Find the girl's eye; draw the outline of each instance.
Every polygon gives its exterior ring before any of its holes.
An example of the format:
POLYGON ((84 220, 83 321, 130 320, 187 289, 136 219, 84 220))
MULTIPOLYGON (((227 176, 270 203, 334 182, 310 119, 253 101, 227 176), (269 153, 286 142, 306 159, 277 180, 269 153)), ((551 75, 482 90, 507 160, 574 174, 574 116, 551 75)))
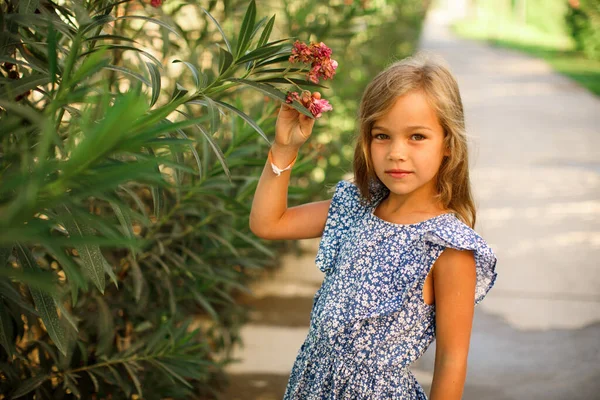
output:
POLYGON ((378 133, 373 136, 375 139, 379 139, 381 140, 386 138, 387 136, 386 134, 378 133))
POLYGON ((414 134, 411 136, 414 136, 412 137, 417 136, 421 138, 417 140, 419 141, 426 139, 424 138, 426 137, 420 134, 414 134))

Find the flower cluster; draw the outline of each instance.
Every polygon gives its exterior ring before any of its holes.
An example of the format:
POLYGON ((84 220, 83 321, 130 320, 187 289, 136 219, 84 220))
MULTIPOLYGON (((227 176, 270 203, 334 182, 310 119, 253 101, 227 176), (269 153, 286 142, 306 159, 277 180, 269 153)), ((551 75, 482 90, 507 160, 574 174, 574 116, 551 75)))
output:
POLYGON ((163 2, 163 0, 151 0, 150 5, 156 8, 157 8, 161 6, 163 2))
POLYGON ((289 59, 290 63, 300 62, 312 65, 308 74, 308 80, 314 83, 318 83, 320 78, 326 79, 332 79, 335 74, 338 65, 337 61, 331 59, 332 50, 322 42, 318 43, 312 43, 309 45, 300 41, 296 41, 293 46, 292 53, 289 59))
POLYGON ((320 118, 323 112, 330 111, 333 109, 330 103, 326 100, 321 98, 321 94, 318 92, 311 93, 310 91, 304 90, 301 95, 296 92, 287 92, 286 103, 291 103, 295 100, 299 102, 310 111, 315 118, 320 118))

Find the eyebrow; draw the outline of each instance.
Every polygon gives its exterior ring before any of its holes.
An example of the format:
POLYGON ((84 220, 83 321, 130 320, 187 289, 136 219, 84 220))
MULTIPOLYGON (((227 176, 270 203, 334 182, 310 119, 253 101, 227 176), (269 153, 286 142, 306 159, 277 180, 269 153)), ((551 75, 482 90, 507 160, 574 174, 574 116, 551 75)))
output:
MULTIPOLYGON (((432 129, 426 126, 417 125, 414 125, 406 127, 406 130, 420 129, 424 129, 432 131, 432 129)), ((388 132, 387 131, 389 130, 384 127, 375 125, 370 129, 373 130, 377 129, 388 132)))

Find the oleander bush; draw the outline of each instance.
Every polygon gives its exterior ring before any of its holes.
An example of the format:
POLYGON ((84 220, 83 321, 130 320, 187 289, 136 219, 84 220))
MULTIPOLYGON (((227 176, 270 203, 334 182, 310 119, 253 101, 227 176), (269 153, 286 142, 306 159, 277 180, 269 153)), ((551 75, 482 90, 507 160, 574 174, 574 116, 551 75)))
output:
MULTIPOLYGON (((347 168, 356 107, 365 82, 394 56, 401 57, 413 50, 425 9, 421 1, 393 1, 263 2, 224 0, 137 1, 9 0, 0 5, 0 398, 46 399, 213 398, 228 380, 223 372, 248 314, 235 298, 265 269, 276 265, 276 256, 286 243, 262 241, 249 233, 248 222, 251 200, 272 138, 277 110, 288 89, 300 87, 323 91, 335 110, 315 127, 315 137, 300 154, 290 187, 290 202, 304 202, 323 195, 322 184, 335 182, 347 168), (337 77, 327 87, 306 80, 306 69, 288 62, 293 40, 327 41, 340 65, 337 77), (392 42, 381 38, 383 30, 394 36, 392 42), (261 16, 267 10, 276 10, 276 15, 261 16)), ((300 103, 293 103, 302 113, 310 114, 300 103)))

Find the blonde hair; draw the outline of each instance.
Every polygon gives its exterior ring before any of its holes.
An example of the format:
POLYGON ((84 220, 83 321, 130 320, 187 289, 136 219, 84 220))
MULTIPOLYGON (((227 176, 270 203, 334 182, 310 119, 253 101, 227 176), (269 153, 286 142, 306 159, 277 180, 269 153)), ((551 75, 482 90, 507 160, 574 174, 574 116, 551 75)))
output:
POLYGON ((372 202, 376 186, 385 187, 375 174, 371 158, 371 129, 375 121, 387 113, 394 104, 398 97, 417 89, 424 93, 432 106, 444 131, 444 146, 450 150, 450 155, 443 158, 437 177, 437 192, 436 199, 446 208, 457 214, 457 217, 474 229, 476 218, 476 211, 471 191, 469 175, 467 139, 465 129, 463 107, 457 83, 449 69, 441 59, 433 58, 423 53, 393 63, 373 79, 366 88, 361 99, 358 118, 359 129, 355 149, 353 166, 355 183, 366 201, 372 202))

